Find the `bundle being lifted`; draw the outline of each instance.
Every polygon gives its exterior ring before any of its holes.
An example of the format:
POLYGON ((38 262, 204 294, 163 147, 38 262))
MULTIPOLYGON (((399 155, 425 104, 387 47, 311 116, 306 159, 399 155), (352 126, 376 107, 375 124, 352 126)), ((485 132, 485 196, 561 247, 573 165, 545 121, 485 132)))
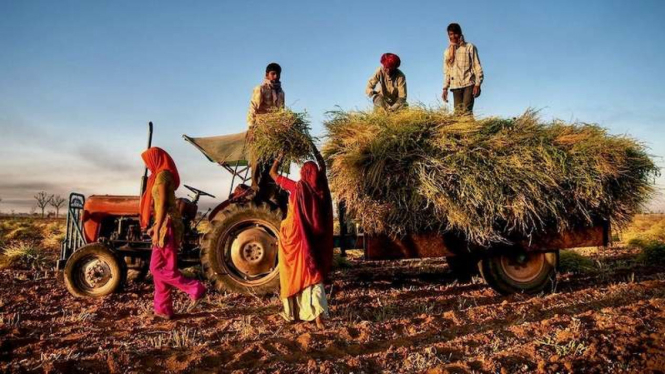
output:
POLYGON ((499 242, 508 243, 516 234, 525 237, 547 230, 561 231, 576 227, 592 225, 599 218, 610 219, 613 225, 625 225, 643 206, 654 193, 653 182, 659 171, 642 144, 628 137, 611 135, 599 126, 587 124, 569 124, 559 121, 543 123, 532 110, 515 119, 489 118, 478 120, 453 115, 441 108, 412 107, 395 113, 381 111, 363 112, 332 112, 327 122, 328 138, 323 150, 329 164, 331 188, 336 197, 345 201, 350 215, 370 234, 386 234, 396 237, 407 234, 452 231, 462 234, 469 242, 484 246, 499 242))
POLYGON ((315 140, 310 134, 310 125, 306 113, 302 113, 294 112, 288 109, 284 109, 263 114, 257 115, 255 124, 253 127, 252 141, 247 143, 251 152, 258 157, 260 161, 268 162, 275 159, 281 152, 284 156, 285 161, 290 162, 302 163, 311 157, 311 144, 315 140))

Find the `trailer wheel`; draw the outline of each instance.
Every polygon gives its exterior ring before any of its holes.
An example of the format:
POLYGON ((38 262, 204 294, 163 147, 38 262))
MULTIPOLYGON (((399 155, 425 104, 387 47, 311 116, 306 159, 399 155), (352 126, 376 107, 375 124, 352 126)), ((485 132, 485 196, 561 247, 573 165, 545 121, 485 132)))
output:
POLYGON ((73 253, 67 261, 63 273, 65 285, 68 291, 75 297, 103 297, 115 292, 119 291, 126 282, 127 272, 126 264, 108 248, 100 243, 93 243, 84 246, 73 253))
POLYGON ((535 294, 552 290, 555 281, 559 255, 558 251, 552 252, 506 253, 493 254, 483 257, 478 264, 480 272, 487 284, 500 293, 506 295, 514 293, 520 293, 535 294))
POLYGON ((212 281, 217 289, 246 294, 263 295, 277 291, 279 286, 278 265, 278 241, 279 229, 282 218, 279 210, 273 211, 266 204, 258 205, 250 204, 246 205, 231 205, 212 218, 210 231, 203 236, 202 241, 201 263, 207 278, 212 281))

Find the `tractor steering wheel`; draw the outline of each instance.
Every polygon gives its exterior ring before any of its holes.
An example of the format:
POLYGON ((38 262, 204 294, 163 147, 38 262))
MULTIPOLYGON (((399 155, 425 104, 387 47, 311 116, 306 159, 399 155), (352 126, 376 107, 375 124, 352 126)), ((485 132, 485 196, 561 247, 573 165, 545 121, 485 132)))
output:
POLYGON ((194 201, 195 202, 197 202, 200 196, 208 196, 212 198, 215 198, 215 196, 206 192, 203 191, 187 185, 183 185, 184 187, 188 189, 195 194, 194 201))

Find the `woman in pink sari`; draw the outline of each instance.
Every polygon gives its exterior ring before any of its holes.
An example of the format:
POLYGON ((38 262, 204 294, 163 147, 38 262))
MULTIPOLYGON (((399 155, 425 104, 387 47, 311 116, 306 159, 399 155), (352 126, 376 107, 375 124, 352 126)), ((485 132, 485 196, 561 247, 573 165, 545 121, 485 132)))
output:
POLYGON ((175 191, 178 187, 180 182, 178 171, 170 155, 159 147, 151 147, 141 155, 147 168, 151 171, 141 202, 140 211, 140 222, 143 229, 147 228, 154 212, 154 224, 148 231, 152 239, 153 246, 150 264, 150 269, 153 276, 155 286, 154 301, 154 314, 156 318, 171 319, 174 315, 171 296, 171 289, 175 287, 189 294, 192 301, 187 311, 193 310, 205 294, 205 288, 199 281, 186 278, 180 273, 177 267, 177 253, 181 243, 184 227, 181 216, 176 206, 175 191))

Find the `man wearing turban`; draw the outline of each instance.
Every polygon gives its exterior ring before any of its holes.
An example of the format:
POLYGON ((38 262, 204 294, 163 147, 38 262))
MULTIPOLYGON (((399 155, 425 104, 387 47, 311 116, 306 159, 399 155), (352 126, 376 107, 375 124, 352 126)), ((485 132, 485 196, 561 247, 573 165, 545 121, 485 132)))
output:
POLYGON ((400 59, 397 55, 390 53, 384 53, 380 61, 381 65, 369 80, 366 89, 366 93, 373 101, 375 108, 382 108, 390 111, 394 111, 406 106, 407 93, 406 80, 404 73, 399 68, 401 63, 400 59))

